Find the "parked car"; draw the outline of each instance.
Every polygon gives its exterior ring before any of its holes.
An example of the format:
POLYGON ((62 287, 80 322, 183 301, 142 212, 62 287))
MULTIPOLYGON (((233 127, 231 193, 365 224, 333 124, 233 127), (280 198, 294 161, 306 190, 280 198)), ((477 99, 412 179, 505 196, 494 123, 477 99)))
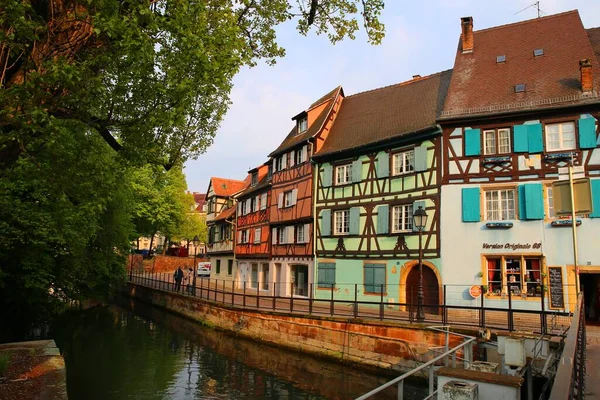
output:
POLYGON ((210 277, 211 266, 211 262, 199 262, 198 265, 197 273, 199 277, 210 277))

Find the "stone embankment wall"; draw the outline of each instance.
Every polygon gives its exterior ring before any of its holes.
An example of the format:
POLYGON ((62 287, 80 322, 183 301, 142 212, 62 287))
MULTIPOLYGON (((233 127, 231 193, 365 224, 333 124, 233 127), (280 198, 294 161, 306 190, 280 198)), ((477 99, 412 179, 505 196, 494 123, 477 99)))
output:
MULTIPOLYGON (((197 321, 212 327, 233 332, 241 336, 302 352, 363 366, 386 369, 391 371, 406 372, 414 368, 418 362, 426 361, 440 354, 440 350, 444 349, 445 333, 428 330, 419 324, 381 323, 361 320, 310 316, 300 316, 277 313, 259 312, 220 304, 132 284, 128 284, 124 289, 127 295, 197 321)), ((460 343, 463 339, 451 334, 450 339, 450 349, 460 343)))
MULTIPOLYGON (((193 268, 194 266, 194 257, 180 257, 161 255, 157 255, 147 260, 142 261, 142 255, 134 255, 134 270, 142 270, 159 273, 175 271, 179 265, 182 269, 193 268)), ((197 257, 195 261, 200 262, 208 261, 206 258, 197 257)), ((131 262, 131 257, 128 261, 131 262)))

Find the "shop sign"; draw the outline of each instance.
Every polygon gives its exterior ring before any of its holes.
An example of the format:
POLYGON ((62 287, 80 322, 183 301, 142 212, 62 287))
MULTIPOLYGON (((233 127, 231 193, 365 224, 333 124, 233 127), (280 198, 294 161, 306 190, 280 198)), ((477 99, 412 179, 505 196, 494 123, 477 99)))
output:
POLYGON ((481 286, 477 285, 474 285, 469 288, 469 295, 473 298, 475 299, 481 296, 481 286))
POLYGON ((510 250, 514 251, 523 250, 540 250, 542 246, 541 242, 527 243, 490 243, 484 242, 481 248, 488 250, 510 250))

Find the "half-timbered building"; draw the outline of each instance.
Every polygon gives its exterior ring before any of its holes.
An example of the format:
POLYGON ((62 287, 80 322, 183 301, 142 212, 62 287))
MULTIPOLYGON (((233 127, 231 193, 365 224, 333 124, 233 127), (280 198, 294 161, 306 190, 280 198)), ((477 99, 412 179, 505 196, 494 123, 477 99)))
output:
POLYGON ((235 195, 244 190, 248 184, 248 180, 242 181, 212 177, 209 183, 206 199, 207 211, 206 218, 208 233, 207 255, 209 256, 211 263, 211 276, 221 279, 230 280, 235 279, 234 269, 235 213, 235 195))
POLYGON ((238 276, 236 280, 239 288, 248 288, 268 292, 272 291, 270 272, 270 242, 269 209, 271 182, 271 167, 269 163, 249 171, 250 185, 246 189, 236 196, 237 200, 237 207, 236 228, 237 232, 236 251, 238 276))
POLYGON ((343 98, 342 87, 338 87, 309 106, 307 110, 301 112, 293 118, 295 125, 277 149, 270 154, 272 165, 272 184, 269 217, 271 229, 271 261, 275 295, 308 296, 314 275, 313 266, 313 230, 312 226, 313 204, 312 200, 313 188, 313 167, 309 160, 312 154, 320 149, 326 141, 327 136, 343 98))
MULTIPOLYGON (((441 235, 444 283, 483 285, 487 303, 506 307, 508 297, 521 308, 541 308, 540 296, 548 295, 547 307, 567 310, 574 302, 576 282, 570 220, 564 220, 555 215, 552 182, 559 179, 559 169, 573 163, 583 176, 590 178, 594 208, 593 212, 577 217, 579 256, 582 286, 587 294, 600 286, 600 255, 599 249, 600 215, 600 150, 598 146, 598 119, 600 115, 600 66, 598 60, 600 45, 600 29, 585 29, 576 10, 564 13, 477 31, 473 31, 473 19, 469 17, 461 19, 461 35, 445 106, 439 121, 443 128, 443 171, 441 235), (548 293, 543 286, 558 290, 561 282, 570 285, 563 293, 548 293)), ((453 300, 462 303, 478 302, 460 290, 453 300)))
POLYGON ((419 252, 419 233, 413 226, 413 212, 420 207, 430 216, 422 233, 423 273, 426 289, 425 304, 437 304, 440 300, 440 230, 441 132, 436 121, 443 104, 451 70, 424 77, 416 76, 410 81, 345 97, 325 144, 313 157, 317 169, 316 202, 316 240, 317 274, 316 297, 330 297, 332 289, 339 296, 366 301, 411 302, 415 303, 419 252))

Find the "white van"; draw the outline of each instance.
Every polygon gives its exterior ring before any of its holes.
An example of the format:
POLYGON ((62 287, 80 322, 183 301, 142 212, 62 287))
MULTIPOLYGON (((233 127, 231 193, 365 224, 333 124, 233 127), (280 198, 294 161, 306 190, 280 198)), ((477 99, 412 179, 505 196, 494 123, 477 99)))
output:
POLYGON ((198 265, 197 273, 199 277, 210 277, 211 267, 211 263, 209 262, 199 262, 198 265))

